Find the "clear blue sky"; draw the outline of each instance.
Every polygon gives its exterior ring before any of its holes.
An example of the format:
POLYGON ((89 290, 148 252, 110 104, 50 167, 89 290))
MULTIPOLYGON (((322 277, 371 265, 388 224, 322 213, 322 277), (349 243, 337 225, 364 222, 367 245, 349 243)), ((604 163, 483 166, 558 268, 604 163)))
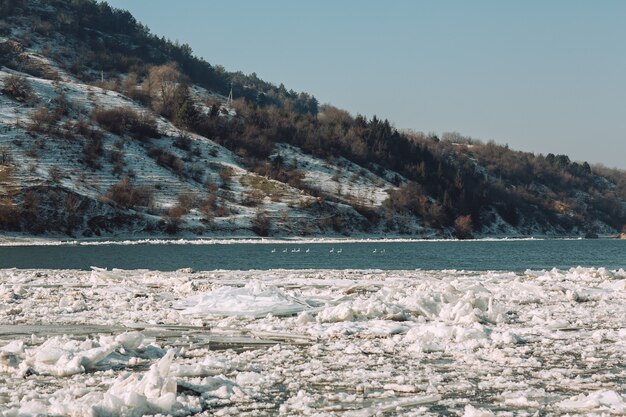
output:
POLYGON ((452 131, 484 140, 493 139, 514 149, 545 153, 567 153, 574 160, 626 168, 626 1, 527 0, 523 1, 479 0, 475 1, 361 0, 324 0, 308 1, 286 0, 109 0, 112 6, 126 9, 158 35, 189 44, 197 55, 233 71, 254 72, 262 79, 294 89, 314 94, 321 103, 329 103, 356 113, 387 118, 397 127, 437 133, 452 131))

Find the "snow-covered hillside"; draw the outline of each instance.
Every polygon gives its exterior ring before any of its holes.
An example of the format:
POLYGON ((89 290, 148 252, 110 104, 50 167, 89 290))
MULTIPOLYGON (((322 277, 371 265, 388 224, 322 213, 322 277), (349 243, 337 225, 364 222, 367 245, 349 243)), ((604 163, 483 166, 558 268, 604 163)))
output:
POLYGON ((193 56, 188 48, 153 36, 128 13, 89 0, 61 1, 16 0, 1 6, 4 14, 0 27, 0 232, 6 235, 70 236, 75 238, 182 236, 258 236, 356 235, 446 237, 549 235, 616 235, 626 220, 626 176, 622 173, 597 174, 586 164, 573 163, 565 156, 523 154, 490 144, 445 143, 431 136, 399 133, 389 122, 352 115, 328 105, 318 106, 316 98, 259 80, 254 74, 230 73, 193 56), (234 102, 227 97, 229 89, 236 92, 234 102))
MULTIPOLYGON (((246 169, 232 152, 209 139, 180 129, 162 117, 156 119, 158 137, 141 140, 105 131, 90 115, 97 109, 131 109, 139 114, 153 114, 150 110, 117 92, 78 82, 57 68, 62 81, 47 80, 3 68, 0 72, 0 84, 9 76, 21 76, 33 90, 29 103, 20 102, 4 94, 0 96, 0 146, 5 150, 7 161, 3 166, 2 192, 9 194, 19 189, 32 188, 59 189, 94 202, 87 216, 120 216, 119 207, 106 207, 104 195, 127 175, 135 187, 147 187, 153 190, 154 198, 149 207, 137 207, 132 210, 133 224, 118 230, 110 229, 108 233, 127 233, 147 234, 153 228, 159 233, 181 200, 187 198, 195 199, 195 205, 177 219, 177 230, 203 234, 213 232, 250 235, 254 219, 260 213, 268 217, 279 233, 322 233, 326 228, 318 222, 316 205, 360 222, 359 214, 342 202, 357 199, 372 207, 379 207, 387 196, 386 192, 392 185, 363 168, 346 160, 339 161, 334 165, 303 153, 287 144, 276 149, 288 161, 297 160, 305 182, 329 195, 338 194, 338 202, 321 202, 319 198, 283 183, 259 175, 246 169), (49 131, 38 131, 36 113, 42 107, 54 113, 60 97, 68 104, 67 114, 60 117, 49 131), (100 153, 91 167, 86 166, 85 151, 91 139, 74 133, 79 123, 87 124, 79 129, 95 130, 102 135, 100 153), (216 196, 221 211, 216 214, 202 212, 201 201, 216 196), (158 161, 161 154, 174 159, 174 163, 158 161)), ((69 233, 79 235, 106 234, 108 230, 91 229, 84 223, 69 233)))

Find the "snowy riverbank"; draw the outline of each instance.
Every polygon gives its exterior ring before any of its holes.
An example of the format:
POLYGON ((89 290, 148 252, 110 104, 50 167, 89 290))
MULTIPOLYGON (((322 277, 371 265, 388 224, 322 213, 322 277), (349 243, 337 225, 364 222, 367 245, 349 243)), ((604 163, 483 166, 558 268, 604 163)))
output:
POLYGON ((484 273, 449 271, 281 271, 223 271, 201 272, 115 271, 0 270, 0 416, 59 415, 138 415, 156 413, 179 415, 377 415, 435 415, 446 413, 466 416, 558 414, 626 414, 626 271, 577 268, 569 270, 484 273))
MULTIPOLYGON (((111 237, 89 238, 72 238, 62 235, 36 236, 24 234, 6 234, 0 235, 0 246, 87 246, 110 245, 200 245, 223 244, 275 244, 290 243, 303 244, 326 243, 331 244, 354 243, 400 243, 423 242, 449 242, 454 241, 465 242, 500 241, 553 240, 583 240, 583 236, 573 235, 545 235, 537 234, 532 236, 515 234, 476 235, 474 239, 459 240, 452 237, 445 238, 437 235, 420 236, 392 235, 355 234, 351 236, 331 235, 285 237, 232 236, 218 234, 214 236, 207 235, 203 236, 188 235, 184 236, 173 236, 169 235, 157 236, 152 235, 140 236, 130 234, 111 237)), ((600 235, 598 239, 621 239, 620 235, 600 235)))
POLYGON ((365 236, 367 237, 302 237, 280 238, 237 237, 195 238, 155 238, 101 239, 67 239, 20 237, 0 237, 0 246, 67 246, 132 245, 207 245, 218 244, 222 245, 231 244, 282 244, 286 243, 303 244, 314 244, 318 243, 335 244, 360 243, 400 243, 423 242, 449 242, 453 241, 464 242, 497 241, 516 240, 514 241, 555 239, 564 240, 581 240, 577 237, 510 237, 506 236, 500 237, 487 237, 476 239, 461 240, 453 239, 431 238, 381 237, 365 236))

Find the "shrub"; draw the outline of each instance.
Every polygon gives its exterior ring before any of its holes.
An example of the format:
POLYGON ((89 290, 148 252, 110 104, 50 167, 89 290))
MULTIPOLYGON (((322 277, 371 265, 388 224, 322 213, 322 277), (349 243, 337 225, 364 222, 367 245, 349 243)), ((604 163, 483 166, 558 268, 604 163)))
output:
POLYGON ((133 88, 127 91, 127 96, 133 100, 147 107, 150 103, 150 97, 149 93, 144 90, 140 88, 133 88))
MULTIPOLYGON (((24 51, 24 46, 20 43, 16 41, 12 40, 8 40, 4 41, 0 41, 0 64, 8 67, 13 68, 17 67, 17 57, 24 51)), ((0 26, 4 24, 9 24, 6 22, 0 21, 0 26)), ((4 3, 0 2, 0 7, 4 3)), ((0 10, 0 15, 2 14, 0 10)))
POLYGON ((125 128, 125 121, 128 114, 123 108, 104 109, 100 108, 93 109, 92 116, 93 120, 97 122, 102 128, 112 133, 119 135, 123 133, 125 128))
POLYGON ((188 213, 188 210, 184 207, 179 204, 177 204, 168 209, 167 213, 167 217, 170 219, 176 220, 180 220, 180 218, 188 213))
POLYGON ((166 228, 166 232, 170 234, 176 233, 181 220, 181 217, 189 213, 191 209, 197 207, 199 203, 199 197, 194 193, 188 192, 190 193, 184 193, 179 196, 177 204, 168 209, 166 216, 167 220, 166 228))
POLYGON ((123 90, 128 97, 144 105, 149 105, 150 101, 150 96, 149 92, 140 87, 139 83, 139 75, 135 72, 130 72, 126 78, 122 83, 123 90))
POLYGON ((20 71, 24 72, 38 78, 42 78, 55 81, 59 81, 61 79, 59 73, 52 66, 48 64, 43 61, 31 57, 27 55, 21 55, 17 57, 17 58, 20 71))
POLYGON ((178 205, 182 207, 187 213, 192 209, 198 207, 200 204, 200 200, 199 196, 195 193, 191 192, 187 192, 179 195, 178 200, 178 205))
POLYGON ((473 238, 472 232, 473 228, 471 216, 469 215, 463 215, 465 216, 460 216, 456 218, 454 224, 456 236, 459 239, 469 239, 473 238))
POLYGON ((214 213, 215 217, 227 217, 229 214, 230 213, 228 209, 225 205, 217 205, 215 208, 214 213))
POLYGON ((179 232, 180 219, 178 218, 168 217, 165 226, 165 232, 170 235, 173 235, 179 232))
POLYGON ((25 77, 18 75, 11 74, 4 78, 2 92, 7 95, 19 101, 27 101, 33 98, 33 91, 28 81, 25 77))
POLYGON ((270 231, 271 227, 271 220, 265 211, 258 211, 255 216, 252 220, 251 225, 252 231, 259 236, 269 236, 270 231))
POLYGON ((148 112, 143 112, 139 114, 135 113, 135 117, 130 119, 128 123, 128 130, 132 136, 138 139, 142 139, 155 138, 160 136, 157 125, 156 121, 148 112))
POLYGON ((181 176, 184 174, 184 164, 182 160, 172 153, 171 153, 160 148, 153 147, 148 150, 148 155, 156 161, 158 165, 165 167, 171 170, 175 173, 181 176))
POLYGON ((153 204, 154 196, 152 188, 146 186, 140 187, 136 187, 132 185, 130 178, 126 176, 119 182, 110 187, 105 194, 104 198, 118 205, 126 208, 145 207, 149 207, 153 204))
POLYGON ((80 118, 73 122, 72 130, 74 134, 82 136, 87 138, 91 138, 102 137, 102 132, 88 123, 84 118, 80 118))
POLYGON ((241 204, 245 206, 254 207, 258 206, 262 204, 265 197, 265 195, 261 190, 253 189, 243 193, 241 204))
POLYGON ((44 133, 49 133, 54 130, 59 119, 59 115, 54 112, 50 112, 47 108, 43 106, 38 106, 31 114, 31 118, 30 123, 28 127, 31 131, 35 132, 44 133))
POLYGON ((227 166, 222 168, 219 172, 219 176, 224 185, 231 181, 233 174, 234 176, 234 170, 231 166, 227 166))
POLYGON ((191 149, 191 140, 187 135, 183 133, 174 139, 174 146, 178 148, 183 150, 187 150, 187 151, 191 149))
POLYGON ((56 108, 54 111, 60 115, 65 116, 69 115, 70 111, 73 110, 73 104, 70 102, 65 93, 60 87, 55 89, 57 95, 53 101, 56 108))
POLYGON ((301 171, 295 168, 291 168, 284 170, 280 170, 276 173, 275 178, 279 181, 286 183, 295 188, 302 189, 304 185, 305 174, 301 171))
POLYGON ((102 142, 101 138, 97 137, 95 138, 87 138, 83 145, 83 161, 88 167, 92 169, 96 169, 100 168, 100 158, 103 154, 103 149, 102 142))
POLYGON ((92 113, 92 118, 104 129, 114 134, 119 135, 127 132, 137 139, 145 139, 159 136, 156 120, 149 114, 145 112, 140 113, 129 107, 128 106, 108 109, 98 108, 94 109, 92 113))

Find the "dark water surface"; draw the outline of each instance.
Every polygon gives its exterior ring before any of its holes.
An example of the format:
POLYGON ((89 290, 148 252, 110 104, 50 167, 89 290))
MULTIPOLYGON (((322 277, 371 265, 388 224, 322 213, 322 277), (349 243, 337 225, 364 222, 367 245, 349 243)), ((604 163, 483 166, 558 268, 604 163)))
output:
POLYGON ((406 242, 328 243, 296 243, 292 242, 259 244, 242 243, 220 244, 156 244, 122 245, 114 244, 90 246, 73 245, 63 246, 11 246, 0 247, 0 268, 13 268, 88 269, 92 266, 107 268, 169 270, 190 267, 196 270, 233 269, 386 269, 432 269, 499 270, 522 271, 526 269, 550 269, 554 267, 561 269, 579 266, 615 269, 626 268, 626 240, 511 240, 489 241, 428 241, 406 242))

